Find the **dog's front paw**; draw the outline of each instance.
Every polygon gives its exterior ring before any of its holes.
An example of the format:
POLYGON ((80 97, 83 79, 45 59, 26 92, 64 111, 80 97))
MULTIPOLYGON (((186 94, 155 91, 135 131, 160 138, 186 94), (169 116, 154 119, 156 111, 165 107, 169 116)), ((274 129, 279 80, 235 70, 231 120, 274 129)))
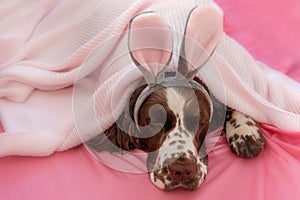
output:
POLYGON ((258 126, 253 119, 237 111, 233 111, 230 118, 227 118, 225 131, 226 130, 225 134, 231 150, 237 155, 244 158, 249 158, 253 157, 257 155, 262 151, 264 144, 264 138, 260 132, 258 126))

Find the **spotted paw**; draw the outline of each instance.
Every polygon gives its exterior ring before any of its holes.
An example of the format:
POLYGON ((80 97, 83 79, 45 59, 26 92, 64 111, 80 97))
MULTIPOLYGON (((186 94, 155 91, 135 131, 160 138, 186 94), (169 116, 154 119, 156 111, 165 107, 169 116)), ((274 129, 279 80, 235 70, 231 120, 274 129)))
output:
POLYGON ((231 150, 234 153, 240 157, 246 158, 250 158, 255 156, 259 154, 262 150, 264 145, 264 138, 261 133, 258 126, 253 119, 248 116, 236 111, 233 111, 231 116, 227 119, 226 123, 225 134, 231 150))

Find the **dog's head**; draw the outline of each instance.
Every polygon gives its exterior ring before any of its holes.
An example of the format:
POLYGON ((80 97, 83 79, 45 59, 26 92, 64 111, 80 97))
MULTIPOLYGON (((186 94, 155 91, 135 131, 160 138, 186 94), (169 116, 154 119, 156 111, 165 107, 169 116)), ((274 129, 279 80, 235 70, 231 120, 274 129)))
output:
POLYGON ((196 8, 191 11, 187 21, 177 68, 176 72, 171 72, 167 70, 172 53, 173 47, 171 32, 167 26, 157 13, 150 12, 144 13, 137 16, 132 19, 129 26, 129 47, 132 59, 143 74, 147 83, 136 90, 133 94, 130 100, 131 109, 130 114, 138 128, 139 145, 149 152, 147 160, 147 164, 151 180, 156 186, 162 189, 169 190, 179 187, 183 187, 190 190, 198 188, 204 180, 207 173, 208 158, 205 152, 204 141, 209 125, 212 113, 212 105, 207 86, 199 79, 195 77, 199 68, 205 64, 218 42, 222 31, 219 24, 210 24, 211 21, 215 22, 222 23, 220 16, 213 8, 205 7, 207 8, 196 8), (205 20, 198 20, 205 17, 205 20), (211 19, 207 19, 208 15, 211 19))
MULTIPOLYGON (((169 190, 179 187, 183 187, 192 190, 196 189, 204 180, 207 173, 207 168, 208 160, 203 143, 208 129, 211 115, 211 103, 204 92, 196 88, 191 88, 176 86, 171 87, 160 88, 152 93, 145 99, 138 112, 138 126, 140 126, 141 131, 140 143, 143 148, 148 151, 147 165, 151 180, 156 186, 162 189, 169 190)), ((137 99, 140 90, 136 90, 131 100, 137 99)), ((204 84, 198 79, 199 84, 204 84)))

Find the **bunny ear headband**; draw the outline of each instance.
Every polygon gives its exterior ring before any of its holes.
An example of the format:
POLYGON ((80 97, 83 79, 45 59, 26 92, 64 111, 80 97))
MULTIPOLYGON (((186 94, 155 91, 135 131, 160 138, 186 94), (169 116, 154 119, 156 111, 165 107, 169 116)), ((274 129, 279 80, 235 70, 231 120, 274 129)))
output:
POLYGON ((148 85, 140 94, 135 105, 134 112, 134 121, 138 125, 138 114, 141 106, 145 99, 152 93, 160 88, 176 86, 194 88, 200 90, 206 97, 211 107, 211 113, 214 109, 208 93, 202 86, 193 79, 198 72, 207 62, 212 54, 218 43, 222 33, 222 18, 218 12, 212 7, 196 7, 190 11, 186 24, 181 46, 177 70, 174 75, 170 76, 168 69, 173 52, 173 45, 172 32, 169 27, 157 13, 153 12, 146 12, 139 14, 131 19, 129 26, 128 46, 132 60, 142 73, 148 85))

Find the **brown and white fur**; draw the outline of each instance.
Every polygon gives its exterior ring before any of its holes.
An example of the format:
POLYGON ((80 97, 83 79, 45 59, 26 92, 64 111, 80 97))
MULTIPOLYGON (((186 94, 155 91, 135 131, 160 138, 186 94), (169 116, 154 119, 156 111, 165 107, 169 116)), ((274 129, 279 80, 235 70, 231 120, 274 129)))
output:
MULTIPOLYGON (((151 181, 156 186, 161 189, 170 190, 181 187, 191 190, 197 189, 204 181, 207 173, 208 159, 204 148, 200 148, 203 144, 209 125, 210 112, 208 103, 201 92, 195 89, 175 87, 161 89, 150 95, 143 104, 139 114, 139 126, 145 126, 149 124, 150 120, 159 120, 160 113, 152 114, 151 119, 149 115, 149 110, 153 105, 158 104, 163 106, 167 113, 167 118, 163 128, 160 132, 149 138, 142 138, 134 137, 138 131, 132 123, 133 117, 133 110, 135 102, 139 94, 145 86, 141 86, 133 94, 130 100, 129 107, 129 117, 124 112, 117 122, 104 132, 91 140, 87 144, 98 151, 105 151, 103 150, 116 151, 121 149, 128 151, 137 148, 149 152, 147 160, 147 164, 151 181), (110 144, 112 143, 118 147, 113 149, 110 144), (125 128, 129 132, 124 132, 125 128)), ((257 155, 263 149, 264 139, 259 130, 258 124, 248 116, 238 111, 228 108, 224 128, 224 132, 231 150, 237 155, 244 158, 250 158, 257 155)), ((197 78, 194 79, 206 88, 204 83, 197 78)))
MULTIPOLYGON (((156 186, 161 189, 168 190, 181 187, 191 190, 197 189, 204 182, 208 169, 208 157, 205 151, 204 141, 210 124, 211 112, 210 101, 201 89, 177 86, 163 87, 152 92, 142 103, 137 114, 138 120, 135 117, 135 106, 140 93, 148 86, 145 84, 136 89, 133 93, 129 101, 128 112, 124 112, 114 124, 101 134, 87 142, 88 145, 98 151, 117 151, 121 149, 127 151, 134 149, 141 149, 148 152, 147 165, 151 181, 156 186), (140 137, 139 127, 148 127, 147 131, 152 137, 140 137), (161 124, 162 128, 154 134, 150 134, 156 128, 151 126, 152 123, 157 124, 161 124), (161 119, 165 112, 165 119, 161 119)), ((224 127, 224 132, 231 150, 238 156, 245 158, 250 158, 257 155, 263 148, 264 140, 257 123, 247 115, 228 107, 224 127)), ((222 20, 214 10, 210 8, 205 9, 199 8, 192 10, 187 22, 185 34, 189 36, 205 47, 206 51, 211 54, 217 43, 222 32, 218 26, 212 28, 209 24, 218 22, 222 24, 222 20), (202 29, 194 29, 198 26, 203 26, 210 27, 211 40, 213 41, 209 46, 205 46, 207 41, 201 41, 202 29), (212 17, 203 22, 200 20, 207 13, 212 17), (210 23, 209 19, 214 19, 210 23)), ((131 48, 133 60, 137 67, 141 67, 141 63, 150 58, 154 58, 157 62, 167 66, 171 53, 158 51, 149 57, 149 51, 137 51, 137 55, 131 48), (148 56, 147 59, 140 59, 144 56, 148 56), (166 58, 163 64, 161 58, 166 58)), ((142 26, 160 27, 166 29, 167 25, 154 13, 147 13, 139 16, 133 19, 133 26, 140 28, 146 28, 142 26)), ((180 58, 178 65, 178 72, 191 81, 195 81, 205 89, 209 94, 208 87, 199 78, 192 76, 193 72, 189 66, 185 59, 180 58), (192 80, 187 77, 194 77, 192 80)), ((188 58, 195 58, 189 55, 188 43, 185 42, 186 36, 184 36, 181 56, 187 55, 188 58)), ((143 38, 149 39, 151 42, 163 38, 167 38, 164 33, 161 38, 152 34, 141 34, 143 38)), ((159 45, 169 44, 165 41, 155 41, 159 45)), ((135 39, 132 41, 144 41, 135 39)), ((161 49, 167 49, 163 45, 161 49)), ((142 74, 146 69, 142 69, 142 74)))

